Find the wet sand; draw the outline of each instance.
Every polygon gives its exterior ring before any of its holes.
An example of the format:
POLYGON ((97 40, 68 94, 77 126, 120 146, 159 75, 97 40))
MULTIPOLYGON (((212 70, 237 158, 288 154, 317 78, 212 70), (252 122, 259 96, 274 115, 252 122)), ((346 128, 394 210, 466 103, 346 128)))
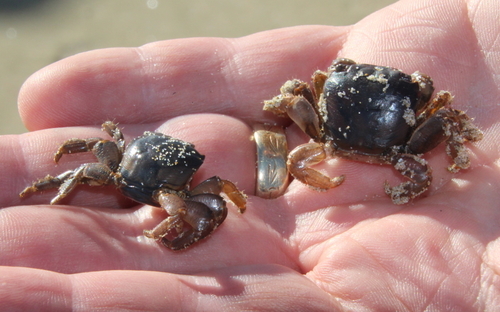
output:
POLYGON ((33 73, 51 63, 68 56, 92 49, 122 46, 138 46, 149 42, 176 38, 205 36, 214 37, 238 37, 269 29, 308 24, 347 25, 355 23, 367 15, 396 1, 392 0, 336 0, 326 1, 312 0, 304 7, 304 1, 288 0, 265 1, 261 0, 244 1, 216 0, 212 1, 192 0, 187 2, 159 0, 0 0, 0 45, 1 49, 0 68, 0 134, 18 134, 26 131, 18 115, 17 106, 17 96, 22 83, 33 73))

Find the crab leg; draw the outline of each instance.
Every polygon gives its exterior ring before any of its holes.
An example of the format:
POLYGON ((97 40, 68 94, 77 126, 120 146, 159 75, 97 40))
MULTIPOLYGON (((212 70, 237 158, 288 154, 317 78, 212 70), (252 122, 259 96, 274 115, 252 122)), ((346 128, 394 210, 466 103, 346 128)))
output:
POLYGON ((173 250, 181 250, 186 248, 197 241, 210 235, 225 219, 227 215, 227 209, 224 201, 220 196, 213 194, 200 194, 192 196, 186 201, 175 194, 165 192, 161 192, 158 196, 158 200, 161 206, 170 216, 164 220, 152 230, 146 230, 143 232, 146 237, 161 241, 164 246, 173 250), (190 225, 190 229, 184 229, 184 222, 190 225), (166 238, 173 235, 172 239, 166 238), (175 229, 175 233, 171 232, 175 229))
POLYGON ((214 176, 204 181, 195 187, 190 193, 191 195, 204 194, 208 193, 212 194, 216 194, 225 193, 230 200, 238 207, 240 213, 243 213, 246 209, 246 196, 243 192, 239 191, 235 184, 227 180, 224 180, 217 176, 214 176))
POLYGON ((317 143, 306 143, 293 150, 288 157, 287 165, 290 172, 294 177, 303 183, 310 186, 315 189, 324 191, 340 185, 345 180, 343 175, 337 177, 331 178, 310 167, 321 162, 327 158, 328 154, 323 144, 317 143))
POLYGON ((82 153, 91 151, 96 143, 102 140, 101 138, 95 138, 83 139, 73 138, 75 139, 70 139, 66 141, 61 145, 57 151, 54 156, 54 161, 57 163, 64 154, 82 153))
POLYGON ((164 238, 161 241, 163 245, 173 250, 182 250, 194 243, 209 236, 225 219, 227 215, 227 209, 224 201, 220 196, 212 194, 202 194, 191 197, 189 200, 186 200, 187 212, 184 218, 185 222, 191 225, 191 229, 186 230, 181 233, 171 241, 164 238))
POLYGON ((49 175, 35 182, 30 186, 24 189, 19 195, 21 198, 26 196, 30 193, 46 190, 54 188, 59 188, 57 196, 51 200, 50 204, 56 204, 65 197, 79 184, 86 183, 90 185, 104 185, 116 182, 115 181, 115 177, 112 171, 106 165, 99 163, 89 163, 83 165, 72 171, 67 171, 55 177, 49 175))
POLYGON ((73 174, 73 170, 69 170, 55 177, 48 175, 45 177, 36 181, 30 186, 25 188, 19 195, 21 198, 25 197, 29 194, 32 193, 46 190, 60 187, 61 184, 73 174))
POLYGON ((117 126, 118 125, 110 121, 106 121, 106 122, 102 124, 101 130, 105 132, 115 140, 118 147, 119 151, 123 154, 125 150, 125 141, 123 135, 121 131, 117 126))
POLYGON ((391 162, 396 170, 400 172, 404 176, 410 180, 402 183, 394 187, 392 187, 386 182, 384 186, 386 194, 390 196, 394 204, 404 204, 426 191, 430 185, 432 180, 432 171, 425 160, 414 155, 408 154, 398 154, 391 159, 391 162))

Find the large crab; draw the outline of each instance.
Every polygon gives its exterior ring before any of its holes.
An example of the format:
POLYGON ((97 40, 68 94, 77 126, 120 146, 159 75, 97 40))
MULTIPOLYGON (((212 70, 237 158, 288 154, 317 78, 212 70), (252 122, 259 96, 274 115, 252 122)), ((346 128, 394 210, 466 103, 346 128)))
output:
POLYGON ((441 91, 431 100, 434 89, 432 79, 428 76, 418 72, 408 75, 395 68, 365 64, 359 64, 349 59, 342 58, 333 61, 327 72, 316 71, 312 77, 312 88, 308 83, 298 80, 287 81, 281 88, 281 94, 264 103, 264 109, 281 116, 288 116, 307 134, 315 141, 301 145, 289 153, 287 166, 291 174, 300 181, 318 190, 325 190, 341 185, 345 176, 331 178, 310 167, 321 162, 328 157, 339 157, 371 163, 391 165, 409 180, 392 187, 385 183, 385 191, 395 204, 404 204, 427 190, 432 180, 431 169, 421 155, 431 150, 446 140, 446 151, 454 163, 447 169, 453 173, 470 166, 468 150, 463 144, 468 141, 477 141, 482 139, 482 133, 472 122, 465 112, 451 108, 452 95, 446 91, 441 91))
POLYGON ((163 208, 170 215, 153 229, 144 231, 144 235, 159 241, 167 247, 173 250, 185 249, 197 241, 208 236, 223 222, 227 215, 225 200, 218 194, 223 193, 243 212, 246 206, 246 196, 231 182, 215 176, 206 180, 189 191, 189 182, 204 160, 204 155, 199 154, 191 144, 160 133, 147 132, 131 141, 127 147, 121 131, 113 122, 107 121, 102 126, 102 130, 111 136, 115 141, 104 140, 100 138, 78 139, 70 139, 60 146, 54 157, 56 164, 64 154, 92 152, 99 162, 84 164, 74 170, 67 171, 55 177, 49 175, 35 182, 20 193, 21 198, 30 193, 55 188, 59 189, 57 196, 52 199, 51 204, 57 204, 79 184, 98 185, 113 184, 126 196, 140 203, 163 208))

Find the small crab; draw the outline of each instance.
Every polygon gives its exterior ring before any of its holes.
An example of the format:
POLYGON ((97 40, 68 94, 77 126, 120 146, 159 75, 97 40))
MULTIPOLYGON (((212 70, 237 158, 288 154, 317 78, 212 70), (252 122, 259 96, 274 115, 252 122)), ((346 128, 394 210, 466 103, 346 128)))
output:
POLYGON ((121 131, 114 122, 107 121, 102 126, 102 130, 111 136, 115 141, 104 140, 100 138, 78 139, 70 139, 60 146, 54 157, 56 164, 64 154, 92 152, 99 162, 84 164, 74 170, 67 171, 55 177, 49 175, 35 182, 20 193, 21 198, 31 193, 54 188, 59 188, 57 196, 52 199, 51 204, 57 204, 79 184, 87 184, 92 186, 113 184, 126 196, 140 203, 163 208, 170 215, 153 229, 143 231, 146 237, 161 241, 163 245, 173 250, 185 249, 195 242, 208 236, 223 222, 227 215, 226 203, 219 193, 224 193, 239 209, 242 214, 246 207, 246 196, 231 182, 215 176, 206 180, 189 191, 189 184, 194 174, 202 164, 205 156, 200 154, 195 150, 194 145, 160 133, 147 132, 131 141, 127 147, 121 131))
POLYGON ((385 183, 385 191, 395 204, 404 204, 426 191, 432 180, 431 169, 421 155, 433 149, 442 142, 446 140, 446 151, 454 163, 447 168, 452 173, 469 167, 470 162, 465 142, 482 140, 482 133, 472 122, 465 112, 451 108, 452 95, 446 91, 439 91, 435 97, 431 99, 434 89, 432 79, 428 76, 418 72, 408 75, 395 68, 365 64, 358 64, 349 59, 342 58, 333 61, 327 72, 316 71, 312 77, 312 89, 308 83, 298 80, 287 81, 281 88, 281 94, 264 103, 264 110, 270 111, 279 116, 287 116, 315 141, 301 145, 289 153, 287 165, 290 172, 295 178, 317 190, 325 190, 341 185, 345 176, 331 178, 309 167, 321 162, 328 157, 340 157, 370 163, 391 165, 409 180, 392 187, 385 183))

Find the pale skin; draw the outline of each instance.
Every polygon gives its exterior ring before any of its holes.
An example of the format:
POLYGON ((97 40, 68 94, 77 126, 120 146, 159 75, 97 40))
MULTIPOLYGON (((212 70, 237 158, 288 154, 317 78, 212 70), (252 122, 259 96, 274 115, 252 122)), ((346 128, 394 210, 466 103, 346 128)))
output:
MULTIPOLYGON (((31 133, 0 137, 1 170, 3 178, 0 195, 0 309, 39 310, 73 309, 216 310, 268 309, 275 310, 353 310, 436 311, 440 310, 489 311, 500 305, 500 230, 498 145, 500 106, 500 8, 497 1, 400 1, 349 27, 307 26, 269 31, 237 39, 194 38, 152 43, 141 47, 91 51, 56 62, 30 77, 19 92, 20 115, 31 133), (484 132, 484 140, 467 146, 471 149, 471 168, 454 175, 445 170, 449 163, 442 145, 425 156, 433 170, 434 182, 426 195, 402 206, 393 205, 382 189, 385 180, 394 185, 401 178, 389 167, 343 160, 331 160, 318 166, 328 176, 346 175, 342 186, 319 193, 298 182, 292 182, 284 196, 270 201, 254 196, 255 174, 255 146, 250 140, 252 123, 286 122, 262 110, 262 101, 273 97, 285 80, 296 78, 307 81, 315 70, 324 69, 337 57, 348 57, 359 62, 397 67, 409 73, 419 70, 433 77, 437 90, 449 90, 455 97, 454 106, 466 112, 484 132), (208 238, 181 252, 172 252, 142 235, 142 230, 154 227, 166 216, 154 207, 133 204, 112 188, 79 188, 56 207, 47 204, 55 193, 35 194, 21 201, 17 194, 36 178, 65 171, 93 158, 89 155, 65 155, 56 168, 51 158, 60 143, 70 138, 102 136, 98 126, 107 119, 121 123, 127 141, 145 131, 160 131, 194 144, 207 159, 193 180, 194 185, 216 174, 235 183, 249 195, 247 211, 241 215, 233 205, 225 222, 208 238)), ((295 125, 286 130, 291 149, 309 140, 295 125)))

